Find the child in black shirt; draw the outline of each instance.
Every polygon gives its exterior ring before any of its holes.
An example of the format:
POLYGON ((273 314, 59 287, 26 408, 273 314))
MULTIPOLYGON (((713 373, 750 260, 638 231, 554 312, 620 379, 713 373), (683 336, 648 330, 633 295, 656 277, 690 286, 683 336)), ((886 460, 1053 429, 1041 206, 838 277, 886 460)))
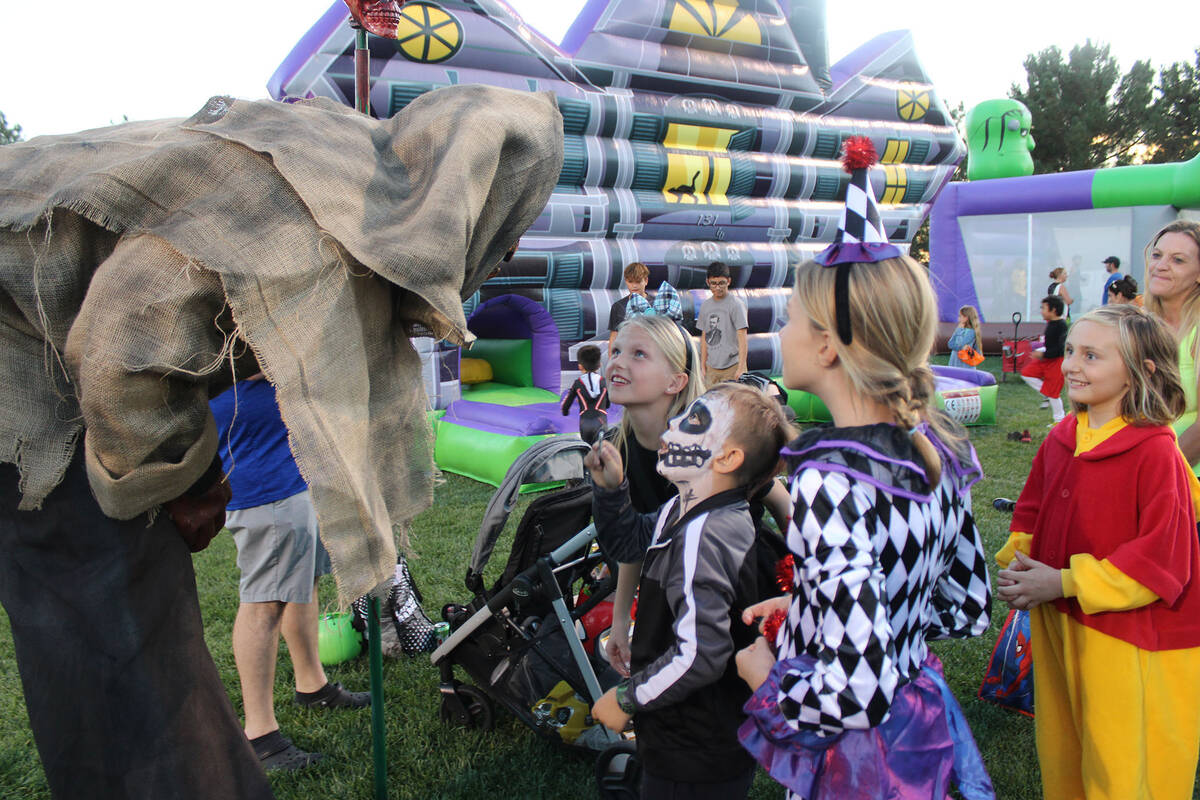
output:
POLYGON ((578 364, 581 370, 581 374, 570 387, 562 403, 562 415, 567 416, 573 404, 578 401, 580 409, 579 430, 580 436, 586 443, 593 444, 607 421, 607 410, 610 405, 605 379, 598 373, 601 362, 601 353, 599 348, 593 345, 585 345, 578 350, 578 364))
POLYGON ((1022 379, 1032 388, 1045 396, 1052 413, 1053 423, 1059 423, 1064 417, 1064 409, 1061 396, 1064 385, 1062 363, 1068 327, 1063 317, 1065 307, 1063 299, 1059 296, 1049 295, 1042 300, 1041 307, 1042 318, 1047 322, 1044 332, 1044 350, 1032 352, 1033 359, 1021 369, 1022 379))

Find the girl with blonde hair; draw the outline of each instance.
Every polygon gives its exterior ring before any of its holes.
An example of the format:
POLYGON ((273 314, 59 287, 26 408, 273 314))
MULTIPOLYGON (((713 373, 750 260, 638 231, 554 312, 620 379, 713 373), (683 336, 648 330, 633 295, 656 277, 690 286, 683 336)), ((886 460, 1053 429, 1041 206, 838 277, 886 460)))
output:
MULTIPOLYGON (((694 344, 681 326, 669 317, 652 313, 642 313, 626 318, 615 334, 604 371, 611 402, 622 406, 622 417, 614 443, 621 457, 624 473, 628 481, 632 508, 640 513, 655 511, 676 493, 673 485, 657 471, 659 443, 670 419, 678 415, 704 392, 702 369, 694 344)), ((628 625, 617 622, 629 619, 640 572, 640 563, 620 564, 617 590, 614 597, 613 626, 605 648, 611 664, 626 677, 630 658, 628 625)))
POLYGON ((801 798, 946 797, 953 779, 967 800, 995 797, 978 750, 927 640, 981 635, 989 625, 990 593, 982 541, 971 514, 970 486, 982 476, 977 459, 959 427, 933 407, 934 378, 924 359, 934 341, 936 303, 924 268, 900 254, 869 262, 870 250, 854 248, 849 262, 809 262, 798 269, 788 307, 789 321, 780 334, 785 386, 815 393, 831 411, 834 426, 807 431, 784 449, 794 507, 786 539, 794 561, 789 594, 747 608, 743 619, 781 619, 738 657, 739 672, 754 691, 741 732, 743 744, 777 781, 801 798))
POLYGON ((975 364, 969 364, 960 357, 960 351, 967 347, 972 347, 977 353, 982 353, 982 335, 978 312, 973 306, 965 305, 959 309, 958 325, 948 342, 950 353, 947 365, 961 367, 976 368, 975 364))
POLYGON ((1007 568, 998 573, 998 592, 1013 608, 1029 610, 1034 653, 1035 731, 1045 799, 1052 800, 1086 797, 1191 798, 1200 748, 1200 653, 1200 555, 1193 498, 1200 487, 1180 452, 1169 424, 1184 408, 1184 390, 1176 363, 1176 342, 1163 322, 1130 304, 1109 305, 1085 314, 1069 331, 1063 368, 1075 414, 1054 429, 1040 447, 1014 511, 1009 540, 995 558, 1007 568))

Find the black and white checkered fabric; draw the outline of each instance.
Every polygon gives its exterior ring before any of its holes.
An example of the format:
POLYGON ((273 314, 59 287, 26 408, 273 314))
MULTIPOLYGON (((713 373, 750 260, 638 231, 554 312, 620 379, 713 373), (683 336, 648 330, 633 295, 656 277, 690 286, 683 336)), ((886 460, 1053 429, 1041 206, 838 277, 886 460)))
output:
POLYGON ((847 187, 847 193, 835 242, 856 243, 889 243, 883 228, 878 206, 871 187, 868 170, 864 168, 855 170, 847 187))
POLYGON ((815 670, 806 678, 801 671, 789 671, 780 678, 779 710, 795 725, 828 733, 876 726, 884 721, 896 690, 915 676, 927 654, 926 639, 980 635, 987 629, 990 613, 990 590, 983 544, 972 515, 969 491, 959 492, 952 475, 946 474, 927 500, 913 500, 858 477, 888 467, 856 453, 840 454, 836 466, 808 462, 791 481, 794 512, 787 539, 796 563, 787 625, 781 628, 777 647, 781 660, 805 653, 816 660, 815 670), (856 465, 845 461, 872 461, 856 465))

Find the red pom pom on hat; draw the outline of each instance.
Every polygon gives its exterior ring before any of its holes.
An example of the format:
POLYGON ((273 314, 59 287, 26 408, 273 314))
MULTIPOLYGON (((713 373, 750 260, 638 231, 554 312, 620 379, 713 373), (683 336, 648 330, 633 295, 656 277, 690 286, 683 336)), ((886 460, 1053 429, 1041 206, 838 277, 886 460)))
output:
POLYGON ((844 170, 848 173, 852 173, 855 169, 864 169, 873 166, 878 160, 878 156, 872 141, 869 137, 861 136, 855 136, 845 140, 843 144, 843 151, 842 162, 844 170))

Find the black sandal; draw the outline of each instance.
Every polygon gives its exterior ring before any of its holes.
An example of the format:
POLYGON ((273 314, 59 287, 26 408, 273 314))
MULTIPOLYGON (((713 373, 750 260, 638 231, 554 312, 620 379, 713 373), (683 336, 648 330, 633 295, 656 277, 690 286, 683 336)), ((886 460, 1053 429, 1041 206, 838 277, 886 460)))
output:
POLYGON ((254 751, 265 771, 294 771, 306 768, 321 761, 323 754, 306 752, 297 747, 287 738, 283 736, 278 729, 270 733, 250 740, 254 751))
POLYGON ((295 692, 294 701, 299 706, 311 708, 340 708, 359 709, 371 706, 370 692, 349 692, 339 683, 328 683, 317 692, 307 693, 295 692))

